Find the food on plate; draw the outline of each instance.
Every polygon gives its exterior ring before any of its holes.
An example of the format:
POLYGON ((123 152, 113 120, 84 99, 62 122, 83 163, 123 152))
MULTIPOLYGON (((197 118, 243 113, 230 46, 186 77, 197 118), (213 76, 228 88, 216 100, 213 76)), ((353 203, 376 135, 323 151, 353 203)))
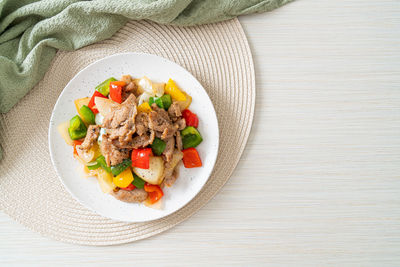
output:
POLYGON ((125 75, 119 80, 112 77, 97 85, 91 97, 78 98, 74 102, 77 114, 68 121, 58 125, 58 131, 67 144, 73 146, 73 155, 82 164, 87 175, 96 177, 102 192, 110 194, 120 201, 129 202, 143 202, 149 205, 156 203, 164 196, 163 188, 172 186, 179 177, 180 161, 187 168, 202 167, 202 162, 196 147, 204 141, 198 129, 199 119, 197 115, 188 109, 192 101, 191 97, 185 92, 171 79, 164 83, 157 83, 152 81, 146 76, 135 79, 129 75, 125 75))

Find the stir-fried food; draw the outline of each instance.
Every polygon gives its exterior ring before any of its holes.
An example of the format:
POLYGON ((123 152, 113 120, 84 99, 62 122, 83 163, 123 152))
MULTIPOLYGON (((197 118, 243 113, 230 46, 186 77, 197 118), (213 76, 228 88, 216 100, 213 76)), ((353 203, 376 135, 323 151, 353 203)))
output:
POLYGON ((119 200, 126 202, 145 202, 153 204, 159 201, 164 195, 163 186, 172 186, 179 176, 180 161, 187 168, 201 167, 202 163, 198 152, 196 148, 203 140, 198 128, 199 122, 198 116, 188 109, 191 103, 192 99, 187 93, 180 89, 171 78, 165 83, 156 83, 145 77, 134 79, 129 75, 125 75, 119 80, 110 78, 96 86, 92 96, 75 100, 75 106, 78 114, 67 123, 60 125, 59 129, 62 136, 68 144, 72 144, 74 148, 74 157, 82 163, 87 174, 96 177, 103 192, 109 193, 119 200))

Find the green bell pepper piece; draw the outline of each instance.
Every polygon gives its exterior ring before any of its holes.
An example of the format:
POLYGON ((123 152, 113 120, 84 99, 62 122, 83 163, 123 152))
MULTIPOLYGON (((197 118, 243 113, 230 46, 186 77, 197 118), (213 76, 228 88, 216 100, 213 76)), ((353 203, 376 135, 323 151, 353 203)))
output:
POLYGON ((154 97, 150 97, 149 99, 149 103, 150 107, 153 103, 156 103, 158 107, 163 108, 164 110, 164 106, 162 101, 161 98, 154 97))
POLYGON ((155 103, 154 97, 150 97, 149 99, 149 103, 150 107, 153 103, 155 103))
POLYGON ((88 124, 95 124, 95 116, 91 109, 88 106, 84 105, 79 109, 80 113, 82 116, 83 121, 88 124))
POLYGON ((132 173, 134 177, 134 179, 132 183, 135 187, 140 189, 144 188, 145 182, 145 181, 138 176, 133 172, 132 173))
POLYGON ((89 170, 94 170, 99 168, 100 167, 101 167, 99 163, 96 161, 92 162, 91 162, 86 165, 89 170))
POLYGON ((116 81, 118 81, 113 77, 112 77, 108 79, 102 82, 102 83, 95 87, 95 90, 99 91, 99 92, 105 96, 108 96, 109 94, 109 87, 111 82, 116 81))
POLYGON ((111 167, 108 166, 106 162, 105 158, 102 154, 101 156, 99 156, 96 160, 99 165, 106 171, 110 173, 112 173, 111 167))
POLYGON ((130 166, 132 165, 132 163, 131 159, 124 159, 123 162, 117 165, 113 166, 111 166, 111 171, 114 176, 116 176, 123 172, 126 169, 130 166))
POLYGON ((160 98, 162 101, 163 106, 167 111, 170 106, 171 106, 172 102, 171 96, 169 94, 165 94, 160 98))
POLYGON ((85 137, 87 132, 87 128, 81 118, 77 115, 70 120, 70 125, 68 129, 69 134, 71 138, 71 139, 75 140, 80 139, 85 137))
POLYGON ((184 149, 198 146, 203 140, 198 130, 195 128, 191 126, 189 126, 187 127, 181 131, 182 138, 182 142, 184 149))
POLYGON ((149 103, 150 107, 153 103, 156 103, 159 108, 162 108, 168 110, 168 109, 172 103, 172 100, 170 95, 169 94, 165 94, 161 97, 150 97, 149 99, 149 103))
POLYGON ((166 144, 164 141, 159 138, 155 137, 153 143, 152 142, 151 146, 153 153, 157 155, 158 156, 160 156, 163 152, 165 150, 166 144))

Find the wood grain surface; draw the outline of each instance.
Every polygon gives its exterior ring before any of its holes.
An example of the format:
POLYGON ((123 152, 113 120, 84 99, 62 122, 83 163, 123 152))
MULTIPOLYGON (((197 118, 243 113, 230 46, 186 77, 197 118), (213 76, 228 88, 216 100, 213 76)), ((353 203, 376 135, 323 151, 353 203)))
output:
POLYGON ((256 115, 251 136, 244 154, 233 176, 217 196, 194 216, 171 230, 154 237, 126 245, 107 247, 88 247, 66 244, 45 238, 24 228, 0 212, 0 265, 6 266, 30 264, 40 266, 74 265, 115 266, 202 266, 206 265, 243 266, 400 266, 400 2, 396 0, 318 0, 300 0, 270 13, 242 17, 241 21, 249 39, 255 63, 257 83, 256 115))

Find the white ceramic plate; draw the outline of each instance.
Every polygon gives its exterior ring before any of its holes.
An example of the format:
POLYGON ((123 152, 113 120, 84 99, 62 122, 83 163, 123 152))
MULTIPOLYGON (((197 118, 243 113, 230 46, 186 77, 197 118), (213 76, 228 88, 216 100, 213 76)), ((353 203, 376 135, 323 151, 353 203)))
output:
POLYGON ((125 53, 113 55, 95 62, 79 72, 66 86, 57 100, 51 116, 49 130, 49 147, 52 162, 61 181, 72 196, 85 206, 103 216, 120 221, 140 222, 158 219, 174 212, 181 208, 193 199, 207 181, 212 171, 218 154, 219 136, 217 117, 212 103, 203 87, 190 73, 180 66, 164 58, 155 55, 139 53, 125 53), (204 166, 200 168, 185 169, 182 164, 180 171, 180 176, 172 187, 164 189, 164 195, 161 209, 149 208, 142 204, 120 202, 112 196, 101 191, 96 178, 83 178, 80 172, 81 166, 73 156, 72 147, 67 145, 57 131, 57 126, 61 123, 69 120, 77 114, 74 103, 75 99, 93 95, 95 86, 110 77, 120 78, 123 74, 129 74, 136 78, 146 76, 156 82, 166 82, 170 77, 185 91, 192 96, 193 100, 190 109, 199 116, 199 130, 205 140, 197 147, 204 166))

